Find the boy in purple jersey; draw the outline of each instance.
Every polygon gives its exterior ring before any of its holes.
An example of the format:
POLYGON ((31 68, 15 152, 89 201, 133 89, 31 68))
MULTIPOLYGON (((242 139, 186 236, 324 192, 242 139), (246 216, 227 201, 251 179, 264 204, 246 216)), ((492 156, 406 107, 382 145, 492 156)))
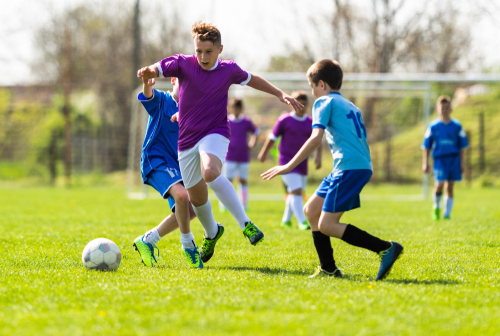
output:
MULTIPOLYGON (((230 105, 231 109, 231 113, 228 118, 231 132, 231 139, 229 145, 225 163, 223 166, 223 174, 232 182, 234 178, 238 175, 240 184, 239 187, 240 201, 247 211, 249 194, 248 191, 248 182, 250 155, 250 149, 253 148, 257 140, 260 130, 255 126, 251 120, 243 115, 244 108, 242 99, 233 99, 230 105), (250 133, 250 139, 247 138, 250 133)), ((221 201, 220 208, 223 212, 225 208, 221 201)))
POLYGON ((223 50, 220 31, 212 24, 200 21, 194 24, 191 31, 194 41, 195 55, 175 55, 162 60, 155 64, 138 70, 138 77, 150 80, 156 77, 176 77, 180 80, 179 105, 179 140, 178 145, 181 174, 195 212, 205 230, 205 234, 200 253, 204 263, 212 257, 216 243, 224 233, 224 227, 215 223, 211 204, 208 198, 207 184, 231 213, 253 246, 264 239, 264 234, 247 216, 230 181, 220 173, 228 150, 230 135, 227 113, 228 91, 230 86, 234 84, 246 85, 273 95, 299 111, 303 106, 294 99, 262 78, 242 70, 235 62, 228 60, 219 60, 218 56, 223 50))
MULTIPOLYGON (((278 159, 279 165, 285 165, 294 157, 311 135, 312 131, 312 118, 305 113, 308 102, 307 93, 300 91, 292 93, 292 97, 296 98, 300 103, 304 105, 304 110, 297 112, 292 112, 282 115, 278 120, 259 154, 259 160, 264 163, 270 150, 279 137, 281 137, 281 141, 279 145, 279 154, 278 159)), ((284 214, 282 220, 282 226, 287 227, 291 227, 291 217, 293 212, 298 222, 299 229, 306 230, 310 228, 303 211, 303 193, 307 187, 308 162, 307 158, 289 173, 282 176, 282 179, 287 188, 288 192, 284 214)), ((316 149, 316 160, 315 158, 316 169, 321 168, 321 146, 316 149)))

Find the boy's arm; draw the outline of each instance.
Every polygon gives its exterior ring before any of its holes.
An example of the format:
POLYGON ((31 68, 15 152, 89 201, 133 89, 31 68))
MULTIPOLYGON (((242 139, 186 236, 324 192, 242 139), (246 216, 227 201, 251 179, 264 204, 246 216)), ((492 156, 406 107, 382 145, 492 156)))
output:
POLYGON ((257 75, 251 74, 251 78, 247 85, 255 89, 268 93, 277 97, 283 102, 289 105, 296 111, 301 111, 304 106, 295 99, 290 96, 263 78, 257 75))
POLYGON ((143 83, 145 80, 149 82, 155 78, 159 77, 159 71, 156 65, 149 65, 151 66, 140 68, 137 72, 137 77, 143 80, 143 83))
POLYGON ((270 150, 273 146, 275 142, 275 141, 271 139, 268 137, 266 140, 266 141, 258 156, 258 158, 261 162, 265 162, 266 159, 270 150))
POLYGON ((423 160, 422 171, 425 173, 429 173, 429 167, 428 160, 430 151, 428 149, 424 149, 423 152, 423 160))
POLYGON ((465 150, 463 149, 461 149, 460 152, 460 161, 461 173, 463 174, 465 170, 464 157, 465 150))
POLYGON ((143 93, 144 95, 147 99, 151 99, 152 98, 154 93, 153 88, 153 84, 154 86, 155 82, 154 78, 149 80, 144 78, 142 78, 143 80, 143 93))
POLYGON ((262 178, 269 180, 278 175, 282 175, 290 173, 293 168, 294 168, 307 158, 317 147, 321 144, 324 133, 324 129, 319 127, 315 127, 310 138, 308 139, 299 151, 288 164, 281 166, 277 166, 270 169, 261 175, 262 178))
POLYGON ((316 150, 315 163, 316 169, 320 169, 322 165, 322 148, 321 143, 316 150))
POLYGON ((251 135, 249 140, 248 145, 249 148, 253 148, 255 145, 257 141, 258 135, 256 135, 255 133, 251 135))

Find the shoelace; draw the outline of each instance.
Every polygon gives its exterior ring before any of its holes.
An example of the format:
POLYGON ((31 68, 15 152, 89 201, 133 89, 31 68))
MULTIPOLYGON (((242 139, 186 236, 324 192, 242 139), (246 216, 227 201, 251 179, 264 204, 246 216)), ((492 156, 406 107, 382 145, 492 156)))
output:
POLYGON ((388 255, 393 246, 392 241, 391 243, 391 247, 385 250, 380 252, 379 255, 381 260, 384 256, 388 255))
POLYGON ((155 249, 157 250, 157 254, 156 257, 160 258, 159 257, 159 248, 155 245, 157 244, 147 244, 150 250, 152 258, 153 258, 156 263, 157 261, 155 257, 154 250, 155 249))
POLYGON ((257 229, 251 224, 249 224, 248 227, 248 229, 246 229, 251 237, 252 236, 253 236, 257 234, 257 229))

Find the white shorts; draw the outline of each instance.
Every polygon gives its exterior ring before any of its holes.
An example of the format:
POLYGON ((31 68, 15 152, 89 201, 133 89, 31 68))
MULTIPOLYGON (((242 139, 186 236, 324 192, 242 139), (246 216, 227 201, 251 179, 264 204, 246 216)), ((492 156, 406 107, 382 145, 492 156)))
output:
POLYGON ((222 164, 224 164, 229 144, 229 139, 219 134, 209 134, 203 138, 193 147, 187 150, 179 152, 179 162, 181 173, 185 188, 188 189, 194 186, 202 179, 200 154, 205 153, 214 155, 219 158, 222 164))
POLYGON ((248 180, 249 172, 249 163, 244 162, 240 162, 226 161, 224 165, 223 166, 223 173, 229 180, 233 180, 236 176, 238 176, 243 180, 248 180))
POLYGON ((307 185, 307 175, 303 175, 296 173, 288 173, 290 174, 283 175, 281 176, 283 181, 287 187, 287 190, 289 193, 295 190, 300 189, 305 190, 307 185))

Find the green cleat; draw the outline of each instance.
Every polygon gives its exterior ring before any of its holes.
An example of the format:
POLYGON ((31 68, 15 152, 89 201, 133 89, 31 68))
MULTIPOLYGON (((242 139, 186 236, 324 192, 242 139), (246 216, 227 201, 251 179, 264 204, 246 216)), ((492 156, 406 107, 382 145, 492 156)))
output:
POLYGON ((300 230, 310 230, 310 226, 308 222, 306 221, 302 222, 304 223, 299 223, 298 226, 300 230))
POLYGON ((157 257, 159 257, 159 249, 155 245, 143 242, 144 235, 137 237, 134 241, 133 247, 134 247, 136 251, 138 251, 141 257, 143 264, 147 266, 148 267, 154 267, 153 261, 153 259, 156 264, 158 262, 157 261, 154 254, 154 250, 155 248, 158 252, 157 257))
POLYGON ((432 219, 435 220, 439 220, 440 218, 440 209, 438 208, 434 208, 433 210, 432 219))
POLYGON ((264 239, 264 235, 262 231, 254 224, 250 221, 245 224, 245 227, 243 231, 243 235, 248 238, 251 244, 255 246, 256 245, 264 239))
POLYGON ((211 239, 204 236, 204 237, 201 248, 201 260, 205 263, 209 261, 213 255, 214 253, 215 246, 217 242, 222 236, 224 232, 224 227, 220 224, 218 222, 218 231, 215 237, 211 239))
POLYGON ((328 272, 324 270, 319 266, 318 267, 313 275, 309 276, 309 278, 313 278, 328 277, 342 278, 343 276, 341 272, 338 268, 336 269, 332 272, 328 272))
POLYGON ((198 251, 198 247, 196 246, 195 245, 195 249, 191 250, 192 249, 185 249, 183 246, 182 249, 183 254, 187 260, 189 266, 193 268, 203 268, 203 263, 200 257, 200 253, 198 251))
POLYGON ((450 215, 446 214, 443 216, 444 221, 445 220, 450 220, 451 219, 450 215))
POLYGON ((291 228, 292 226, 292 222, 290 221, 286 221, 288 222, 283 222, 282 221, 281 226, 287 228, 291 228))

